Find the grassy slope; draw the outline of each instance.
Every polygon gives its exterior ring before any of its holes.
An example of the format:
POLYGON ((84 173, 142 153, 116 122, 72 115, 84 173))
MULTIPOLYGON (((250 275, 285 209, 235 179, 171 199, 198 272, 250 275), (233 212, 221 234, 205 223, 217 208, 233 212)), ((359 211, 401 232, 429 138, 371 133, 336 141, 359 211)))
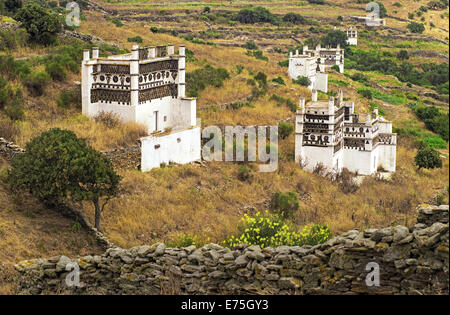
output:
MULTIPOLYGON (((299 190, 301 199, 300 208, 293 221, 300 226, 313 222, 327 223, 335 233, 352 228, 374 227, 398 223, 409 224, 413 221, 417 203, 432 202, 448 181, 449 160, 444 158, 444 168, 437 170, 417 170, 413 167, 414 147, 407 139, 399 139, 397 170, 392 183, 369 180, 354 194, 344 195, 336 185, 318 176, 303 171, 292 162, 294 140, 292 136, 280 142, 280 150, 283 155, 277 173, 258 173, 255 166, 255 175, 251 182, 242 182, 237 179, 238 164, 232 163, 211 163, 204 166, 186 165, 154 170, 145 174, 131 170, 122 170, 124 194, 110 203, 104 214, 103 226, 108 236, 117 244, 128 247, 133 245, 176 238, 181 232, 198 235, 200 241, 220 241, 234 231, 241 215, 267 209, 267 202, 275 190, 288 191, 299 190)), ((284 106, 279 107, 265 96, 254 103, 255 108, 245 108, 235 111, 215 111, 211 105, 220 105, 241 99, 249 95, 251 88, 245 84, 249 70, 253 72, 263 71, 271 78, 282 76, 287 83, 287 87, 270 87, 268 95, 275 93, 296 101, 301 94, 310 95, 307 90, 291 83, 286 74, 286 68, 278 67, 277 62, 285 59, 285 55, 264 51, 271 61, 265 62, 245 55, 243 48, 197 45, 166 34, 152 34, 147 23, 126 23, 121 29, 108 22, 99 13, 86 12, 87 21, 82 22, 81 31, 130 48, 132 44, 126 38, 140 35, 146 44, 182 43, 195 52, 199 62, 187 64, 187 72, 202 66, 205 60, 213 65, 227 68, 232 75, 223 88, 208 88, 200 93, 198 101, 199 112, 203 125, 233 125, 276 124, 279 120, 293 117, 292 112, 284 106), (238 76, 235 65, 244 65, 247 70, 238 76)), ((54 104, 58 92, 73 86, 81 78, 74 74, 64 83, 53 83, 45 96, 35 99, 26 95, 26 120, 20 124, 21 133, 17 140, 22 145, 39 132, 55 126, 75 130, 79 136, 86 137, 94 147, 102 150, 134 142, 136 126, 124 126, 111 130, 82 117, 78 111, 60 109, 54 104)), ((76 234, 71 232, 72 222, 47 213, 37 205, 29 203, 31 213, 36 212, 35 218, 23 215, 22 209, 0 212, 0 220, 5 220, 4 227, 11 245, 0 261, 12 262, 34 256, 47 256, 63 252, 73 256, 79 254, 81 246, 64 250, 76 234), (53 230, 40 221, 43 216, 46 224, 55 225, 58 233, 67 233, 67 238, 44 232, 53 230), (19 228, 13 224, 15 217, 26 223, 19 228), (38 226, 38 232, 28 233, 32 227, 38 226), (55 238, 60 241, 53 246, 55 238)), ((416 120, 410 110, 403 105, 395 105, 374 101, 385 109, 387 118, 393 121, 395 126, 406 120, 416 120)), ((360 97, 354 90, 361 85, 339 74, 332 74, 331 78, 351 83, 345 89, 345 96, 355 100, 357 112, 368 112, 368 101, 360 97)), ((158 27, 206 30, 206 25, 188 20, 174 25, 165 22, 157 23, 158 27)), ((338 16, 340 11, 326 7, 305 5, 300 12, 317 13, 319 9, 331 16, 338 16)), ((1 209, 15 209, 10 197, 0 191, 1 209)), ((276 31, 272 26, 246 26, 238 25, 234 28, 259 32, 264 28, 276 31)), ((427 49, 445 53, 445 45, 432 43, 427 49)), ((371 79, 395 82, 394 78, 373 73, 371 79)), ((276 12, 285 10, 274 2, 266 2, 276 12)), ((92 218, 92 204, 84 204, 83 210, 92 218)), ((383 49, 396 51, 388 41, 383 49)), ((246 43, 245 37, 227 40, 246 43)), ((299 39, 306 40, 308 32, 304 31, 299 39)), ((295 41, 283 40, 285 45, 294 45, 295 41)), ((370 44, 361 40, 361 47, 368 48, 370 44)), ((329 89, 338 90, 337 84, 331 84, 329 89)), ((15 56, 24 56, 27 52, 16 52, 15 56)), ((86 247, 86 251, 93 252, 96 248, 86 247)), ((76 238, 83 244, 89 240, 76 238)), ((415 56, 411 62, 420 62, 415 56)), ((448 149, 441 152, 448 156, 448 149)), ((400 27, 405 28, 405 22, 400 27)))

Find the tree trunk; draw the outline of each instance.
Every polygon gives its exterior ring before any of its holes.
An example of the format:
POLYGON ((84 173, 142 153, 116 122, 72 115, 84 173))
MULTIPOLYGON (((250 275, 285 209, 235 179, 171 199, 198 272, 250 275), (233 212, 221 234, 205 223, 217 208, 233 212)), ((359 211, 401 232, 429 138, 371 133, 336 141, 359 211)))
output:
POLYGON ((93 201, 95 209, 95 227, 99 232, 100 230, 101 212, 100 205, 99 207, 99 202, 98 198, 94 199, 93 201))

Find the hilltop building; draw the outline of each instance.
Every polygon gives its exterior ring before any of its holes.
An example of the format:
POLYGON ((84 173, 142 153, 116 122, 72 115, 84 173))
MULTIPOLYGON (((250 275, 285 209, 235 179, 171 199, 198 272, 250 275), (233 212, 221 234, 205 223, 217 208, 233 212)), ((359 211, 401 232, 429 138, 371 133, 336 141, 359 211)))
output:
POLYGON ((329 170, 335 172, 339 172, 344 168, 361 175, 371 175, 381 169, 385 171, 394 172, 396 164, 396 134, 392 133, 392 123, 380 116, 376 108, 373 113, 362 116, 354 113, 354 102, 344 102, 342 89, 337 98, 329 97, 328 101, 317 101, 317 90, 312 91, 312 100, 309 104, 305 104, 305 97, 301 96, 296 114, 295 137, 295 160, 303 165, 307 170, 312 171, 320 164, 329 170))
MULTIPOLYGON (((357 41, 358 33, 357 29, 352 27, 350 27, 346 29, 341 29, 341 31, 345 32, 347 36, 347 41, 346 41, 348 45, 357 45, 357 41)), ((335 28, 334 26, 334 30, 337 30, 336 26, 335 28)))
POLYGON ((357 45, 358 32, 356 28, 351 27, 349 28, 344 30, 347 36, 347 44, 350 45, 357 45))
POLYGON ((146 171, 165 163, 173 162, 183 164, 200 159, 200 121, 196 117, 196 99, 185 97, 185 47, 180 45, 178 54, 176 54, 174 45, 141 48, 134 44, 131 53, 103 58, 99 57, 99 48, 93 48, 91 57, 89 49, 84 51, 82 66, 82 113, 90 117, 94 117, 102 112, 116 113, 123 122, 134 122, 144 124, 148 129, 149 136, 141 138, 141 170, 146 171))
POLYGON ((312 90, 319 90, 326 93, 328 84, 328 77, 327 70, 334 66, 338 66, 340 74, 344 72, 344 51, 339 45, 335 48, 328 47, 323 49, 320 44, 313 50, 308 48, 308 46, 304 46, 301 55, 298 50, 290 53, 288 73, 291 78, 296 79, 300 76, 307 77, 311 82, 308 88, 312 90))

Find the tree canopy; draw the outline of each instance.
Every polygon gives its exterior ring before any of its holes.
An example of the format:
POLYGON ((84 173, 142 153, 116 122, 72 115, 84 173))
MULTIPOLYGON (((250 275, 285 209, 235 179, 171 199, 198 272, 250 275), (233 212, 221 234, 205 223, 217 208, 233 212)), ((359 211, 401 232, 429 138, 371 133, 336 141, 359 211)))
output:
POLYGON ((100 230, 100 217, 107 202, 118 193, 118 185, 121 178, 115 172, 109 159, 88 145, 84 139, 79 139, 72 131, 55 128, 45 132, 31 140, 26 146, 26 152, 15 157, 12 161, 12 165, 8 177, 11 188, 16 191, 26 190, 43 202, 53 205, 61 204, 68 199, 75 201, 92 201, 95 208, 95 227, 100 230), (102 197, 104 202, 99 202, 102 197))
POLYGON ((46 45, 50 44, 54 42, 57 34, 62 30, 62 25, 57 15, 50 10, 41 6, 35 2, 27 2, 23 7, 18 10, 15 16, 16 20, 20 21, 30 36, 30 39, 38 43, 46 45))

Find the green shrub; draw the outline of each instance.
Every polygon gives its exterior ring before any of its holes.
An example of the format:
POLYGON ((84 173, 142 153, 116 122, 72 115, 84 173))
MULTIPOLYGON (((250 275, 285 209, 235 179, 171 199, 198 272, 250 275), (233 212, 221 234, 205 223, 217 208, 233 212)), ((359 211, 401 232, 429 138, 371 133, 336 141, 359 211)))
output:
POLYGON ((272 13, 267 9, 263 7, 257 7, 255 8, 241 9, 233 19, 241 23, 245 24, 266 23, 270 23, 276 25, 280 24, 280 20, 278 16, 272 13))
POLYGON ((306 87, 310 85, 311 83, 310 79, 308 77, 302 76, 298 76, 297 79, 293 79, 292 82, 296 84, 299 84, 306 87))
POLYGON ((347 37, 346 32, 345 32, 338 30, 334 30, 329 32, 324 36, 321 39, 321 44, 326 47, 326 46, 337 47, 339 44, 341 48, 345 48, 348 44, 347 43, 347 37))
POLYGON ((128 42, 132 42, 141 43, 143 42, 143 40, 141 36, 134 36, 136 37, 131 37, 127 39, 128 42))
POLYGON ((362 95, 364 97, 368 99, 372 99, 372 90, 363 88, 359 88, 358 90, 357 88, 358 93, 362 95))
POLYGON ((51 79, 47 72, 41 71, 39 72, 34 72, 27 77, 25 78, 24 83, 30 93, 34 96, 40 96, 44 94, 45 90, 45 89, 48 85, 50 83, 51 79))
POLYGON ((29 35, 28 34, 25 30, 21 29, 16 29, 18 30, 8 30, 0 31, 0 50, 4 51, 5 50, 13 50, 19 48, 17 47, 22 47, 26 46, 29 39, 29 35))
POLYGON ((407 50, 400 50, 397 55, 397 58, 401 60, 404 60, 409 59, 409 55, 407 50))
POLYGON ((54 81, 63 81, 66 79, 67 75, 65 68, 63 64, 56 61, 54 61, 49 63, 45 65, 45 70, 50 76, 54 81))
POLYGON ((73 89, 60 92, 60 93, 56 101, 56 102, 59 107, 66 108, 81 108, 81 92, 80 87, 77 87, 73 89))
POLYGON ((335 71, 340 72, 340 69, 338 65, 334 65, 330 68, 335 71))
POLYGON ((287 123, 281 122, 280 122, 278 126, 278 133, 281 139, 285 139, 286 138, 293 132, 294 128, 293 126, 287 123))
POLYGON ((283 17, 283 21, 288 23, 297 24, 304 24, 306 23, 306 19, 302 16, 299 14, 293 13, 292 12, 285 14, 283 17))
POLYGON ((116 26, 116 27, 120 27, 124 25, 123 24, 119 19, 113 18, 114 19, 110 19, 108 20, 116 26))
POLYGON ((278 62, 278 64, 282 67, 288 67, 289 65, 289 60, 286 60, 278 62))
POLYGON ((238 179, 242 181, 248 181, 252 179, 254 175, 252 169, 246 165, 240 165, 238 169, 238 179))
POLYGON ((257 73, 254 78, 256 82, 257 82, 261 85, 266 85, 267 83, 267 75, 261 71, 257 73))
POLYGON ((247 55, 255 57, 257 59, 267 61, 269 60, 268 57, 264 56, 262 51, 260 50, 248 50, 246 53, 247 55))
POLYGON ((430 169, 437 168, 441 168, 442 166, 442 161, 438 152, 432 148, 427 146, 424 147, 420 149, 415 157, 415 163, 419 168, 426 168, 430 169))
POLYGON ((276 77, 278 78, 273 78, 272 81, 273 82, 283 85, 285 85, 284 79, 280 76, 276 77))
POLYGON ((56 35, 62 30, 62 26, 58 16, 49 9, 45 8, 34 2, 27 2, 23 7, 18 10, 15 16, 16 20, 21 22, 23 26, 29 34, 32 41, 42 44, 47 45, 54 43, 56 39, 56 35))
POLYGON ((257 50, 258 48, 257 44, 253 41, 249 41, 245 43, 243 47, 246 49, 251 50, 257 50))
POLYGON ((412 33, 418 33, 422 34, 425 29, 424 25, 422 23, 412 22, 408 24, 407 27, 412 33))
POLYGON ((204 89, 209 85, 216 87, 222 87, 224 80, 229 79, 229 74, 227 70, 223 68, 215 68, 210 65, 208 65, 203 68, 194 70, 194 71, 186 74, 186 78, 187 94, 191 97, 197 97, 199 92, 204 89))
POLYGON ((286 192, 288 193, 275 192, 271 200, 270 205, 270 209, 275 213, 285 218, 289 218, 292 217, 299 207, 298 198, 298 194, 295 192, 286 192))

